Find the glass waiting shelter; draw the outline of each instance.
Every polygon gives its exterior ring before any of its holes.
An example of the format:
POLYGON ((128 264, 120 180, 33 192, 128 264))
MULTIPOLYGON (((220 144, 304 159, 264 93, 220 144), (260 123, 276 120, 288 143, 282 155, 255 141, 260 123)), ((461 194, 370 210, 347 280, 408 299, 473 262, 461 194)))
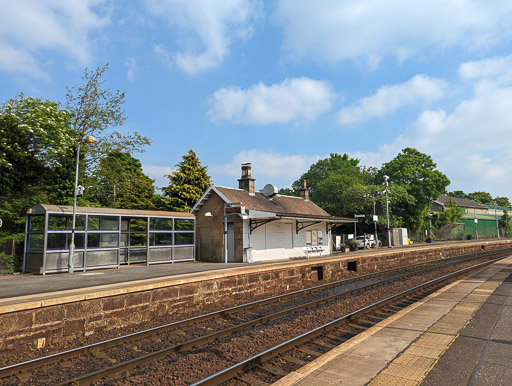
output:
MULTIPOLYGON (((92 269, 118 267, 122 264, 143 263, 147 264, 170 263, 182 261, 194 261, 195 251, 195 216, 189 213, 158 211, 133 210, 104 208, 76 207, 74 270, 81 271, 92 269)), ((27 211, 25 239, 24 271, 43 274, 68 271, 69 245, 71 241, 73 206, 37 205, 27 211)))

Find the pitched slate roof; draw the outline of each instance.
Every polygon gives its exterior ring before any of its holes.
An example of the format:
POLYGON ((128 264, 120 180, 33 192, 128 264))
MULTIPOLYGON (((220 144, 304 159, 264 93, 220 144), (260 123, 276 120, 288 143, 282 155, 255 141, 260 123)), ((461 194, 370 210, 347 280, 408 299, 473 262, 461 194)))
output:
POLYGON ((241 189, 216 186, 211 186, 190 212, 194 213, 202 205, 202 201, 206 199, 213 191, 220 195, 222 199, 229 203, 240 202, 248 211, 257 211, 273 213, 280 217, 311 218, 330 220, 336 220, 350 222, 354 222, 354 219, 337 217, 332 216, 313 202, 302 198, 282 195, 277 194, 269 198, 265 196, 260 192, 256 192, 253 196, 246 191, 241 189))
POLYGON ((445 205, 452 199, 455 204, 462 208, 468 208, 487 209, 487 207, 475 201, 465 198, 451 197, 446 195, 442 195, 438 198, 437 202, 438 201, 443 205, 445 205))

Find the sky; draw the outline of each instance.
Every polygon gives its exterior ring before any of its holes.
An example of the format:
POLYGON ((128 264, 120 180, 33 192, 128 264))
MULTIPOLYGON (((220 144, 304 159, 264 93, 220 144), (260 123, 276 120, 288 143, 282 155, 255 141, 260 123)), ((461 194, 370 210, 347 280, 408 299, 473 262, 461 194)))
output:
POLYGON ((280 0, 272 1, 250 0, 0 0, 0 103, 20 94, 64 102, 67 88, 82 84, 84 69, 110 64, 104 76, 105 88, 126 92, 126 123, 117 129, 123 133, 138 132, 154 141, 144 152, 135 155, 160 188, 169 182, 163 175, 170 173, 190 148, 195 151, 216 185, 237 187, 241 163, 251 162, 257 190, 270 183, 284 189, 308 170, 311 164, 336 152, 360 159, 360 165, 378 167, 396 157, 403 148, 412 147, 431 156, 439 169, 452 181, 447 190, 486 191, 492 195, 512 197, 512 2, 499 0, 420 0, 413 2, 405 0, 280 0))

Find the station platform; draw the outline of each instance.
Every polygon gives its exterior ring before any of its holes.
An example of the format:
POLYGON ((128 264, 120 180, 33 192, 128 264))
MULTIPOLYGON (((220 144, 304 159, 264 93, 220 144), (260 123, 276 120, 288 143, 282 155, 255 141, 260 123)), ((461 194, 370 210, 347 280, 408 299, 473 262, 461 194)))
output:
POLYGON ((512 256, 482 270, 469 278, 455 282, 407 308, 325 354, 297 371, 283 378, 273 385, 410 385, 512 385, 512 256))

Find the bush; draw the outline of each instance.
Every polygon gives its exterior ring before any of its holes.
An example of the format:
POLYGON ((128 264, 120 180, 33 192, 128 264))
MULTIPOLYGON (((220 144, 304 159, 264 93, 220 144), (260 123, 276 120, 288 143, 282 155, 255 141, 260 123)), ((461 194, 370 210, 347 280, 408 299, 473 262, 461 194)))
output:
POLYGON ((0 273, 14 273, 16 270, 16 264, 18 259, 14 256, 13 255, 9 255, 3 252, 0 252, 0 273))

